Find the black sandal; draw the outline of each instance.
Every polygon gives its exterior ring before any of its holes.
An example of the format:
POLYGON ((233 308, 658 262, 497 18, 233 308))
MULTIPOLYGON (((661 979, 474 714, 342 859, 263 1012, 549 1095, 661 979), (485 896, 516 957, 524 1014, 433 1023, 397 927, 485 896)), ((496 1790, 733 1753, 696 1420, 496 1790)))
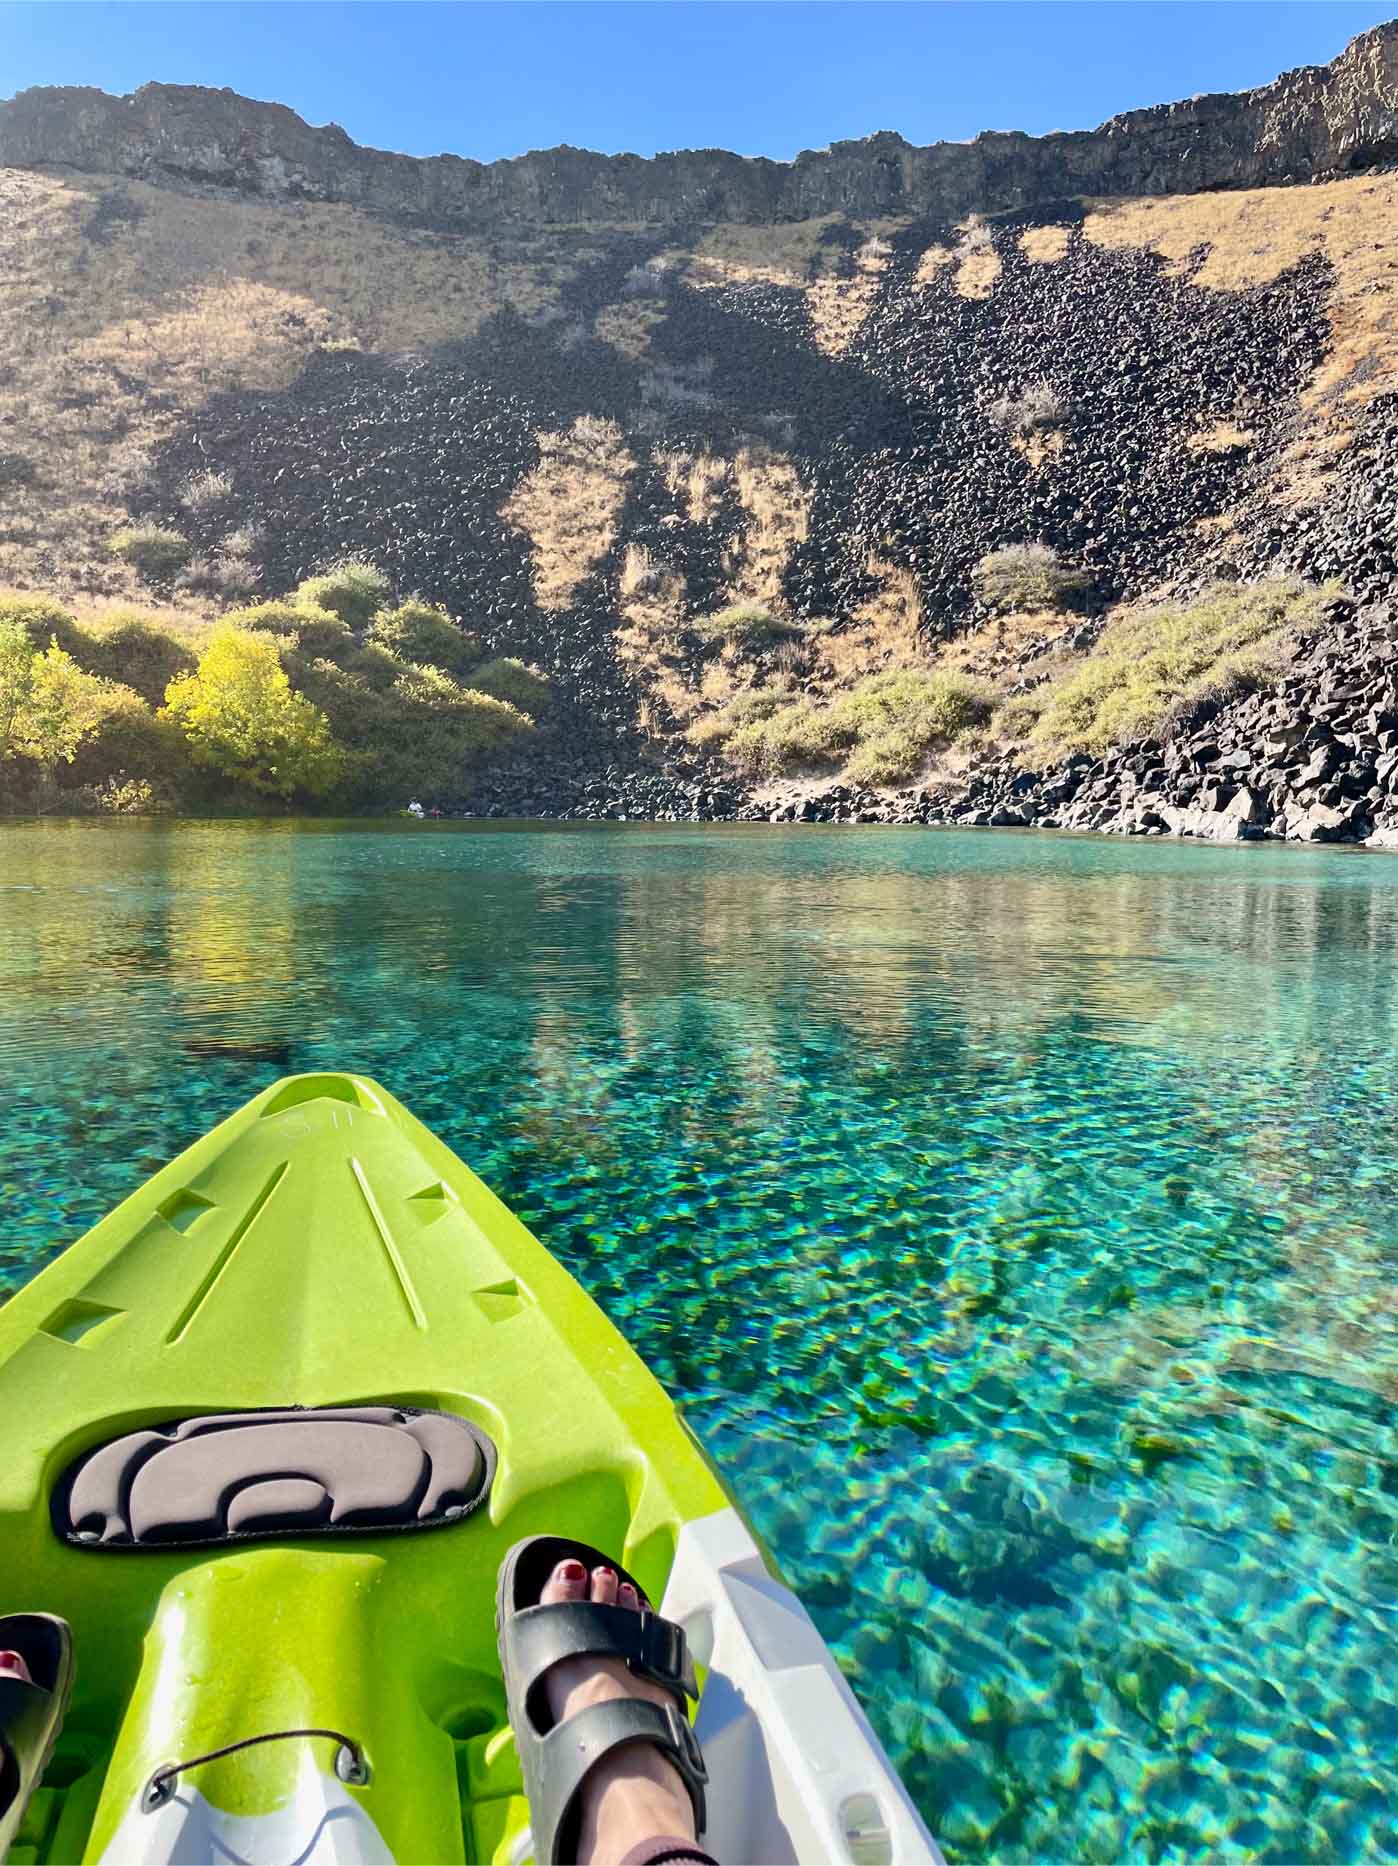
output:
POLYGON ((0 1617, 0 1650, 18 1651, 29 1667, 32 1683, 13 1677, 0 1677, 0 1861, 7 1855, 31 1797, 49 1761, 63 1721, 74 1675, 71 1631, 63 1619, 43 1613, 24 1613, 0 1617))
MULTIPOLYGON (((706 1769, 688 1717, 686 1698, 698 1698, 697 1686, 682 1627, 656 1614, 638 1583, 612 1558, 592 1546, 563 1537, 535 1536, 514 1545, 501 1565, 497 1595, 497 1635, 510 1722, 516 1737, 538 1866, 565 1866, 576 1859, 581 1790, 594 1765, 626 1744, 652 1743, 675 1766, 690 1796, 697 1835, 704 1830, 706 1769), (675 1702, 662 1706, 639 1699, 618 1699, 594 1705, 554 1725, 545 1695, 544 1676, 560 1660, 585 1656, 620 1658, 634 1674, 666 1689, 675 1702), (583 1600, 540 1605, 540 1593, 557 1563, 572 1559, 589 1569, 606 1566, 636 1590, 642 1611, 583 1600)), ((691 1843, 690 1859, 708 1858, 691 1843)), ((680 1858, 672 1840, 668 1857, 680 1858)))

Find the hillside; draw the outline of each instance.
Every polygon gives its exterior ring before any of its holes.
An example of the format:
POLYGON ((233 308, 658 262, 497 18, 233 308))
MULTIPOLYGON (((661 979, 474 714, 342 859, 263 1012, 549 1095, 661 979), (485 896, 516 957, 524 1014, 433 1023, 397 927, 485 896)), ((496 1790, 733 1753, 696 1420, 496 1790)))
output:
POLYGON ((1398 540, 1398 176, 1379 165, 1398 154, 1398 29, 1358 39, 1334 64, 1244 95, 1140 112, 1075 137, 991 138, 919 152, 882 136, 780 166, 710 153, 645 162, 562 151, 487 168, 380 155, 230 93, 25 93, 0 114, 0 585, 59 598, 98 639, 105 612, 139 604, 192 641, 222 610, 285 594, 338 560, 365 560, 469 629, 483 658, 524 662, 548 680, 554 711, 522 763, 434 779, 441 804, 510 810, 1042 821, 1156 832, 1382 837, 1388 818, 1391 606, 1398 540), (144 524, 178 536, 164 569, 113 556, 112 535, 144 524), (1168 642, 1147 688, 1123 676, 1168 642), (1237 591, 1287 574, 1253 603, 1237 591))

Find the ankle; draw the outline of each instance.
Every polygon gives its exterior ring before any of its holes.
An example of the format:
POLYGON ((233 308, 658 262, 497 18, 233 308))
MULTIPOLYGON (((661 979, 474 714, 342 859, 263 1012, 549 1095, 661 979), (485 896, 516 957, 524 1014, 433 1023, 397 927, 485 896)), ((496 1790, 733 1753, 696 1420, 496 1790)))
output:
POLYGON ((694 1817, 690 1797, 678 1772, 661 1756, 638 1745, 620 1753, 610 1767, 604 1764, 598 1781, 589 1784, 579 1840, 579 1861, 588 1866, 614 1866, 642 1840, 661 1834, 694 1838, 694 1817))

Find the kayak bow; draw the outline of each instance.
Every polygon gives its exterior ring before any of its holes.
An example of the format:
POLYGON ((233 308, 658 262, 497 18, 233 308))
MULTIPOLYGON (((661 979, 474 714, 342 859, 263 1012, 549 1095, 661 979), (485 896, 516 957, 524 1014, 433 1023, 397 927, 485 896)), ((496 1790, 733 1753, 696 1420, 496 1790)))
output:
POLYGON ((523 1535, 557 1532, 612 1550, 687 1634, 703 1681, 696 1727, 710 1772, 708 1848, 725 1861, 936 1861, 940 1857, 807 1613, 771 1571, 728 1494, 662 1388, 582 1289, 467 1168, 385 1091, 363 1077, 291 1076, 257 1097, 144 1185, 0 1310, 0 1612, 42 1609, 72 1624, 77 1680, 57 1751, 21 1827, 11 1860, 491 1861, 500 1866, 533 1858, 495 1647, 494 1588, 502 1554, 523 1535))

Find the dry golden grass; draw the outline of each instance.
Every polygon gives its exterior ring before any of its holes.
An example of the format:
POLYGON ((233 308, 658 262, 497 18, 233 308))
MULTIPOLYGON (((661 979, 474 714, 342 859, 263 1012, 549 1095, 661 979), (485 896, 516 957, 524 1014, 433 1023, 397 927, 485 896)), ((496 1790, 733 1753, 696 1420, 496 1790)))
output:
POLYGON ((989 298, 1002 273, 1002 263, 998 253, 990 247, 970 252, 961 257, 957 265, 954 288, 958 295, 966 298, 983 300, 989 298))
POLYGON ((1055 429, 1037 429, 1027 434, 1017 434, 1011 437, 1011 446, 1025 457, 1031 466, 1037 469, 1043 466, 1049 459, 1057 457, 1062 451, 1065 444, 1065 437, 1062 431, 1055 429))
POLYGON ((667 487, 673 494, 685 497, 689 522, 698 524, 709 523, 716 515, 723 489, 731 474, 731 463, 706 451, 695 454, 676 449, 658 456, 664 469, 667 487))
POLYGON ((959 672, 985 678, 1019 673, 1034 652, 1067 635, 1077 624, 1076 620, 1066 623, 1061 611, 1045 610, 1010 613, 994 617, 977 629, 941 646, 935 657, 936 666, 949 672, 959 672))
POLYGON ((584 415, 567 432, 539 434, 540 464, 515 488, 501 515, 528 535, 533 548, 535 593, 541 608, 557 611, 566 607, 575 589, 612 547, 629 477, 636 465, 618 423, 584 415))
POLYGON ((1170 260, 1177 273, 1185 271, 1190 254, 1203 245, 1210 249, 1190 283, 1203 290, 1239 291, 1266 284, 1313 252, 1323 252, 1336 270, 1331 349, 1306 394, 1312 405, 1333 398, 1361 404, 1398 386, 1398 343, 1394 342, 1395 285, 1398 281, 1398 175, 1351 178, 1310 186, 1095 203, 1084 225, 1086 237, 1105 246, 1145 246, 1170 260))
POLYGON ((914 284, 924 288, 940 280, 946 267, 952 264, 956 256, 952 249, 942 244, 933 244, 927 248, 920 258, 914 277, 914 284))
POLYGON ((1202 264, 1188 276, 1194 288, 1237 292, 1266 284, 1312 253, 1323 253, 1335 270, 1335 286, 1330 300, 1331 340, 1326 355, 1302 396, 1303 428, 1281 456, 1272 491, 1279 503, 1302 507, 1323 497, 1335 462, 1353 437, 1348 418, 1379 395, 1398 390, 1398 175, 1348 178, 1305 187, 1096 203, 1084 226, 1087 237, 1107 246, 1138 245, 1162 254, 1181 275, 1200 246, 1208 249, 1202 264))
MULTIPOLYGON (((845 223, 842 216, 830 215, 798 222, 766 226, 728 224, 710 227, 690 255, 685 274, 691 284, 709 287, 732 283, 755 282, 800 286, 839 266, 842 256, 842 245, 825 241, 826 230, 845 223)), ((859 229, 864 238, 882 237, 908 224, 905 219, 878 219, 860 223, 859 229)))
POLYGON ((879 249, 885 243, 873 238, 856 256, 854 275, 850 277, 829 277, 815 281, 807 287, 807 301, 813 335, 818 348, 828 355, 839 356, 848 349, 877 297, 881 277, 887 268, 890 254, 879 249))
POLYGON ((1247 448, 1252 444, 1254 438, 1250 433, 1234 424, 1224 421, 1190 435, 1186 441, 1187 449, 1197 453, 1228 453, 1247 448))
POLYGON ((745 447, 738 450, 733 464, 734 484, 748 519, 731 549, 731 597, 769 603, 779 600, 782 577, 793 549, 807 537, 808 499, 793 462, 785 456, 762 447, 745 447))
POLYGON ((1194 521, 1193 529, 1196 534, 1205 538, 1220 538, 1236 531, 1236 521, 1233 515, 1225 513, 1200 518, 1194 521))
POLYGON ((555 242, 511 247, 395 226, 349 207, 207 197, 124 179, 0 170, 0 369, 7 383, 5 449, 30 465, 35 483, 9 492, 0 537, 0 578, 25 586, 130 599, 138 592, 133 572, 106 555, 106 539, 127 514, 112 472, 159 445, 183 415, 224 387, 285 387, 319 343, 332 340, 371 349, 408 349, 466 335, 504 305, 532 314, 551 302, 572 266, 555 242), (119 209, 94 238, 86 231, 102 203, 119 209))
POLYGON ((684 579, 673 567, 656 559, 647 547, 632 542, 625 550, 619 582, 620 606, 623 625, 615 635, 623 657, 644 677, 643 688, 652 692, 677 719, 688 714, 675 713, 680 694, 687 692, 673 665, 681 647, 681 635, 686 613, 686 589, 684 579))
POLYGON ((1018 244, 1021 252, 1031 263, 1054 263, 1064 258, 1070 245, 1071 233, 1069 228, 1061 226, 1044 226, 1027 229, 1021 234, 1018 244))
POLYGON ((838 686, 846 686, 869 674, 891 667, 916 665, 924 658, 920 647, 921 603, 916 581, 910 572, 871 553, 866 566, 869 576, 879 579, 880 588, 855 612, 848 627, 820 639, 819 650, 824 676, 838 686))
POLYGON ((650 337, 655 328, 665 321, 666 313, 663 305, 642 299, 631 299, 604 307, 593 320, 593 331, 596 337, 634 361, 650 360, 650 337))
POLYGON ((710 229, 691 256, 683 274, 689 284, 701 288, 756 282, 804 288, 815 342, 825 353, 836 357, 847 350, 874 301, 889 255, 877 250, 884 237, 906 225, 904 220, 886 219, 859 223, 864 240, 854 256, 853 276, 845 275, 843 243, 822 243, 822 235, 829 226, 843 223, 837 215, 776 227, 727 226, 710 229))

